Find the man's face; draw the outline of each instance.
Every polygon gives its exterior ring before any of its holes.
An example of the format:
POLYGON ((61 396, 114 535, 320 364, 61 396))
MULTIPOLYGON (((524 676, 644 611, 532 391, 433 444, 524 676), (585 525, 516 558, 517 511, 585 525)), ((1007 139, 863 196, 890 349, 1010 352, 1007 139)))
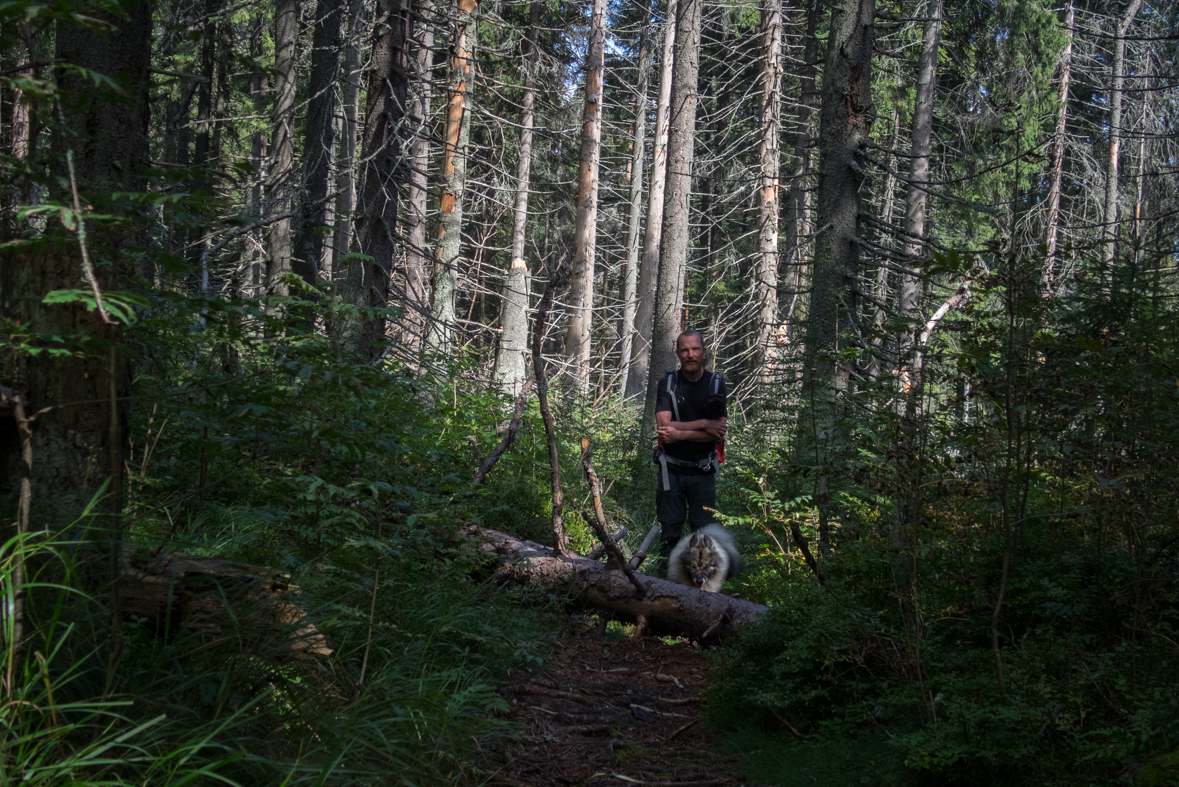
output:
POLYGON ((692 374, 701 369, 705 358, 705 350, 699 337, 693 334, 680 338, 677 342, 676 351, 681 370, 687 373, 692 374))

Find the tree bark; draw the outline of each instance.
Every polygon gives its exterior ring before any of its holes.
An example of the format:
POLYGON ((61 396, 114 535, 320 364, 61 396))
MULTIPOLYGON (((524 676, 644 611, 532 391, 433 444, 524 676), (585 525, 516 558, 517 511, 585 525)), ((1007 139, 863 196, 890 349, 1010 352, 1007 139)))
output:
POLYGON ((474 16, 478 8, 478 0, 456 0, 455 17, 451 35, 449 77, 441 172, 442 182, 440 201, 441 216, 436 256, 434 298, 430 336, 430 352, 448 361, 452 353, 455 324, 455 307, 461 251, 464 195, 470 122, 466 104, 468 93, 473 83, 474 16))
POLYGON ((647 393, 652 335, 654 327, 655 299, 658 286, 666 184, 668 175, 667 164, 670 111, 676 47, 676 28, 678 12, 678 0, 668 0, 664 32, 660 79, 660 89, 657 103, 650 187, 648 191, 647 213, 638 288, 638 300, 635 319, 635 346, 633 350, 631 366, 624 395, 626 399, 633 399, 647 393))
POLYGON ((345 256, 350 253, 353 227, 353 213, 356 201, 355 176, 361 70, 361 37, 364 26, 364 0, 350 0, 344 57, 344 69, 341 102, 340 136, 336 158, 337 164, 334 245, 332 261, 332 279, 342 284, 346 283, 348 266, 344 261, 345 256))
MULTIPOLYGON (((299 5, 297 0, 276 0, 273 35, 275 49, 274 64, 275 94, 271 115, 271 140, 268 190, 271 196, 271 207, 276 216, 292 211, 294 194, 293 171, 293 142, 295 102, 297 82, 296 65, 296 51, 299 5)), ((266 285, 269 292, 276 295, 288 295, 289 289, 281 278, 291 271, 292 244, 290 219, 286 218, 271 224, 267 246, 266 285)))
MULTIPOLYGON (((259 219, 263 217, 269 174, 269 137, 265 130, 258 130, 253 134, 251 142, 251 159, 255 172, 247 209, 249 214, 259 219)), ((261 60, 263 39, 263 21, 259 18, 250 38, 250 54, 252 69, 250 88, 253 110, 256 115, 263 115, 269 90, 269 69, 264 67, 261 60)), ((263 241, 260 232, 251 245, 251 285, 261 285, 263 264, 260 260, 263 241)), ((187 110, 180 108, 175 119, 179 125, 182 112, 186 116, 187 110)), ((178 130, 178 146, 183 147, 178 130)), ((176 162, 181 164, 181 156, 177 155, 176 162)))
POLYGON ((534 119, 537 68, 536 57, 541 7, 539 0, 533 0, 530 12, 529 30, 522 47, 522 61, 525 74, 519 145, 519 158, 513 216, 513 227, 510 268, 505 282, 501 313, 502 333, 495 368, 495 385, 504 392, 513 395, 518 394, 525 378, 528 347, 528 312, 530 304, 530 272, 525 256, 534 119))
POLYGON ((768 610, 766 606, 716 593, 710 593, 654 577, 638 575, 637 579, 644 591, 641 599, 637 597, 636 588, 622 571, 577 555, 555 555, 546 547, 499 532, 472 528, 470 535, 487 539, 482 548, 486 553, 499 555, 503 561, 500 573, 505 576, 562 593, 571 593, 574 603, 612 613, 616 618, 628 622, 647 621, 648 632, 654 635, 678 635, 700 640, 719 641, 737 634, 743 627, 759 620, 768 610))
POLYGON ((1062 191, 1063 165, 1066 136, 1072 59, 1073 33, 1075 18, 1074 4, 1069 2, 1064 21, 1066 44, 1060 56, 1060 80, 1058 90, 1058 110, 1054 134, 1050 150, 1050 181, 1044 230, 1045 258, 1042 282, 1044 292, 1051 296, 1055 279, 1057 239, 1059 224, 1059 209, 1062 191))
POLYGON ((431 116, 433 93, 434 0, 420 0, 416 28, 419 38, 415 43, 413 59, 414 69, 410 108, 411 136, 409 151, 409 181, 407 210, 404 221, 407 239, 406 258, 406 299, 405 340, 409 349, 418 349, 429 316, 430 286, 427 264, 427 217, 429 190, 428 175, 431 147, 431 116))
MULTIPOLYGON (((78 336, 91 344, 81 357, 54 357, 47 353, 25 356, 14 374, 30 416, 37 416, 30 449, 37 458, 31 478, 33 493, 49 493, 60 502, 79 495, 83 502, 109 478, 112 482, 102 508, 117 513, 122 509, 121 489, 129 410, 130 362, 116 347, 121 334, 117 324, 105 324, 101 314, 76 303, 44 305, 41 299, 52 290, 77 290, 83 281, 83 261, 73 233, 32 256, 1 253, 0 265, 11 278, 3 284, 12 286, 15 319, 33 335, 78 336)), ((56 33, 57 88, 61 122, 53 128, 54 176, 70 184, 58 198, 64 204, 71 204, 74 184, 88 210, 107 214, 111 192, 144 192, 148 162, 148 74, 151 52, 151 7, 145 2, 122 6, 125 17, 116 17, 97 7, 85 10, 110 30, 61 23, 56 33), (121 85, 118 91, 96 86, 86 71, 97 73, 121 85), (72 173, 65 163, 68 156, 73 162, 72 173)), ((120 251, 129 236, 120 225, 89 224, 87 228, 88 256, 112 262, 94 267, 94 286, 101 290, 126 288, 133 266, 120 251)))
MULTIPOLYGON (((409 82, 408 42, 412 33, 412 11, 409 0, 388 0, 387 12, 380 23, 373 48, 362 144, 362 165, 357 227, 360 249, 368 258, 350 268, 349 290, 362 305, 383 309, 388 306, 392 269, 398 250, 397 222, 400 187, 404 177, 404 158, 406 134, 406 106, 409 82)), ((361 325, 358 347, 361 357, 373 357, 386 334, 386 318, 379 316, 361 325)))
POLYGON ((811 199, 810 195, 811 149, 814 140, 813 119, 816 103, 816 76, 818 68, 819 46, 817 34, 821 15, 826 6, 817 0, 808 0, 806 11, 806 25, 799 76, 799 93, 795 123, 792 171, 790 175, 790 193, 787 201, 785 223, 785 252, 781 267, 785 267, 783 294, 789 297, 789 302, 782 311, 782 338, 788 342, 793 340, 794 315, 804 290, 806 260, 803 250, 811 230, 809 215, 811 199))
POLYGON ((644 159, 647 110, 647 93, 651 62, 651 44, 649 14, 642 24, 640 35, 638 76, 632 142, 631 160, 628 165, 627 177, 630 187, 630 202, 626 228, 625 247, 626 251, 623 295, 623 312, 620 330, 621 341, 619 366, 621 374, 619 392, 627 392, 634 345, 640 258, 644 159))
POLYGON ((571 314, 565 342, 565 351, 570 367, 570 378, 580 387, 587 387, 589 380, 594 289, 594 276, 601 139, 606 0, 593 0, 586 68, 585 99, 581 140, 577 211, 574 239, 574 253, 569 301, 571 314))
POLYGON ((796 462, 814 465, 815 496, 819 511, 819 552, 826 552, 828 540, 830 478, 833 462, 847 446, 848 434, 840 419, 850 379, 850 362, 837 360, 837 353, 855 345, 854 321, 858 315, 856 291, 859 272, 860 194, 866 168, 866 149, 876 110, 870 98, 875 0, 844 0, 833 8, 823 78, 819 136, 819 181, 813 279, 803 358, 802 402, 796 444, 796 462))
POLYGON ((1133 20, 1142 0, 1131 0, 1123 14, 1115 20, 1111 81, 1109 93, 1109 142, 1105 176, 1102 246, 1102 261, 1108 271, 1116 255, 1116 243, 1118 235, 1118 199, 1119 195, 1118 180, 1124 80, 1125 40, 1126 29, 1133 20))
POLYGON ((654 434, 654 412, 658 381, 677 366, 674 345, 680 329, 687 260, 691 239, 690 212, 699 65, 699 46, 703 0, 682 0, 677 10, 676 45, 668 140, 667 181, 664 214, 664 232, 662 236, 654 327, 651 345, 651 362, 642 422, 642 434, 645 438, 654 434))
POLYGON ((554 535, 554 549, 557 554, 563 554, 567 548, 563 524, 563 495, 555 423, 548 405, 547 386, 548 375, 542 349, 548 312, 555 296, 556 289, 563 284, 567 269, 562 265, 551 277, 538 304, 532 329, 531 346, 534 374, 536 380, 538 405, 545 428, 550 465, 552 502, 552 524, 554 535))
POLYGON ((779 233, 780 193, 779 170, 780 165, 782 18, 780 0, 762 0, 763 78, 760 114, 759 168, 757 189, 755 193, 758 227, 754 288, 757 320, 756 352, 752 361, 755 372, 762 383, 768 383, 777 354, 779 233))
POLYGON ((343 0, 317 0, 312 41, 311 68, 307 85, 309 96, 304 131, 303 160, 303 187, 300 192, 301 212, 293 269, 307 284, 315 284, 323 265, 325 240, 329 229, 327 225, 328 199, 335 130, 335 93, 341 44, 341 18, 345 11, 343 0))
MULTIPOLYGON (((904 231, 904 245, 905 271, 900 278, 898 297, 898 310, 902 318, 912 323, 919 319, 920 273, 917 265, 924 252, 922 239, 924 235, 932 126, 936 89, 937 66, 943 10, 943 0, 929 0, 919 67, 919 73, 915 99, 904 231)), ((917 372, 917 367, 910 355, 914 344, 915 324, 908 324, 898 338, 898 357, 905 380, 906 392, 917 387, 911 376, 917 372)))

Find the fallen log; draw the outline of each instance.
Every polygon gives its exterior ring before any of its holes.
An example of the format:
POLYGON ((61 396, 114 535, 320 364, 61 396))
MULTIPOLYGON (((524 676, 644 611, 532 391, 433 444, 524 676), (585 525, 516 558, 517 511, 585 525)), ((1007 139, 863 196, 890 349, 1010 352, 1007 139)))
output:
POLYGON ((471 536, 483 539, 480 549, 502 559, 501 574, 520 582, 546 587, 556 592, 569 592, 575 604, 608 612, 618 619, 627 622, 645 621, 645 631, 657 635, 683 636, 701 641, 714 642, 733 635, 742 627, 757 620, 768 610, 766 606, 716 593, 710 593, 655 577, 636 575, 645 595, 640 599, 629 579, 620 571, 578 555, 557 555, 549 548, 533 542, 521 540, 501 532, 472 527, 468 531, 471 536))
POLYGON ((246 649, 257 654, 275 658, 305 659, 330 655, 332 651, 325 639, 294 600, 298 590, 285 576, 261 567, 224 560, 174 553, 155 554, 131 544, 124 544, 120 565, 118 592, 122 612, 147 622, 159 635, 170 638, 183 631, 199 633, 208 642, 233 639, 246 649))

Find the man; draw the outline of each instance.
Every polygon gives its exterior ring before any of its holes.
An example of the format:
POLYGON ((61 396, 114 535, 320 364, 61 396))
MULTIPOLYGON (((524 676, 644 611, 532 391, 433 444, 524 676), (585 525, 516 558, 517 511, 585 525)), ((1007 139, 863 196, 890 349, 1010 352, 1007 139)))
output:
POLYGON ((675 347, 680 370, 668 374, 658 385, 656 416, 660 448, 656 451, 660 473, 656 503, 664 555, 668 554, 681 537, 685 518, 693 531, 713 522, 710 509, 715 507, 715 474, 718 467, 717 442, 723 440, 727 430, 727 394, 724 379, 718 372, 705 370, 706 353, 701 333, 687 329, 678 336, 675 347))

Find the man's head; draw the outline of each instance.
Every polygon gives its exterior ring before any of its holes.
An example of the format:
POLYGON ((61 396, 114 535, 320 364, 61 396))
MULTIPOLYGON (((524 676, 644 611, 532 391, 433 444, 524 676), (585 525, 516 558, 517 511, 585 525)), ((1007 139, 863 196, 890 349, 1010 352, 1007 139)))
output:
POLYGON ((680 370, 692 378, 703 370, 703 365, 707 355, 700 332, 693 330, 685 330, 678 335, 676 342, 676 353, 680 366, 680 370))

